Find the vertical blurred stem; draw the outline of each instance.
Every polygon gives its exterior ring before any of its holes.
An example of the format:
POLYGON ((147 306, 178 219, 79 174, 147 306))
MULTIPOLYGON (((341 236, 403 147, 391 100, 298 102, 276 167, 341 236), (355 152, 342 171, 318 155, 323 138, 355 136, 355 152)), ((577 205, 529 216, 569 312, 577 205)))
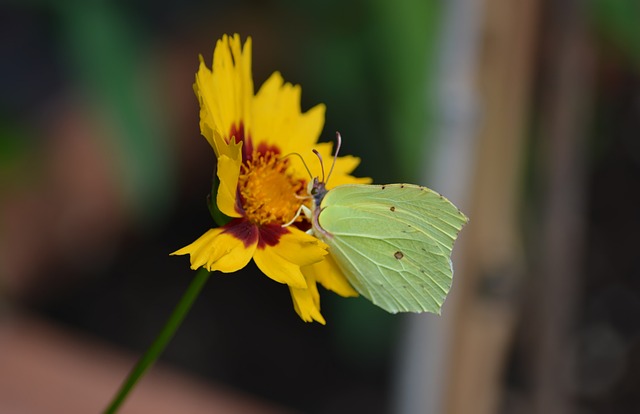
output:
POLYGON ((129 375, 105 411, 105 414, 115 413, 124 401, 138 381, 158 358, 162 353, 183 321, 211 274, 206 269, 202 268, 197 273, 168 320, 159 335, 138 362, 129 375))

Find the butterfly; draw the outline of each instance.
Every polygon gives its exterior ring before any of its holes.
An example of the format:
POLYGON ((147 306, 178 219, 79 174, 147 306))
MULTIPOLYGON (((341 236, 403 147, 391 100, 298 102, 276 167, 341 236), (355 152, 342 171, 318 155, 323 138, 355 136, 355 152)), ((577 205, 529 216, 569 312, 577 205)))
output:
MULTIPOLYGON (((310 232, 328 245, 330 254, 351 285, 362 295, 381 308, 391 313, 404 312, 430 312, 438 314, 451 287, 453 274, 451 258, 452 249, 458 233, 469 220, 454 204, 438 193, 426 187, 410 184, 367 185, 361 184, 346 184, 327 190, 323 167, 323 179, 313 178, 308 185, 309 196, 312 200, 312 208, 304 211, 313 223, 310 232)), ((326 181, 330 178, 341 143, 339 132, 334 160, 326 181)), ((322 166, 322 160, 318 152, 314 151, 319 158, 322 166)))

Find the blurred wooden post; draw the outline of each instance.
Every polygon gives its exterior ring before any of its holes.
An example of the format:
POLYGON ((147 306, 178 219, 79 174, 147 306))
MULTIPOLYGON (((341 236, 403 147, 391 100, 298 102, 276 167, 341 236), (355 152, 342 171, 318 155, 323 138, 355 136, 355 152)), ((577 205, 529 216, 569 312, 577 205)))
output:
POLYGON ((537 257, 530 280, 532 285, 527 318, 531 323, 528 345, 530 381, 533 386, 533 413, 548 414, 571 413, 575 407, 572 398, 576 377, 571 337, 579 291, 580 254, 583 247, 584 208, 583 195, 585 137, 588 125, 586 115, 589 109, 593 75, 593 62, 587 39, 583 3, 577 0, 549 2, 546 36, 547 64, 543 68, 544 87, 541 104, 541 117, 540 162, 537 167, 541 189, 541 224, 533 254, 537 257))
POLYGON ((470 222, 466 229, 462 274, 458 274, 454 284, 458 297, 453 328, 445 403, 445 412, 456 414, 481 414, 497 412, 501 396, 503 369, 513 335, 513 328, 519 306, 516 294, 523 270, 518 217, 522 178, 523 145, 526 139, 528 106, 530 99, 537 20, 537 0, 486 0, 485 3, 477 81, 479 103, 479 136, 473 175, 471 201, 468 211, 470 222))
MULTIPOLYGON (((483 3, 475 0, 450 0, 443 3, 434 71, 424 75, 435 76, 435 89, 427 91, 427 99, 434 103, 432 109, 425 107, 424 115, 433 120, 431 142, 422 158, 427 161, 423 166, 421 182, 445 195, 464 212, 468 214, 467 201, 470 197, 472 166, 474 162, 477 137, 477 116, 478 112, 475 81, 479 40, 479 26, 481 22, 483 3)), ((402 414, 443 413, 449 369, 449 355, 451 351, 451 334, 455 309, 458 298, 457 286, 464 275, 463 263, 460 259, 464 253, 467 232, 465 228, 455 246, 452 259, 455 270, 453 286, 440 316, 429 314, 413 314, 405 316, 405 328, 398 352, 398 369, 394 392, 395 399, 392 412, 402 414)))

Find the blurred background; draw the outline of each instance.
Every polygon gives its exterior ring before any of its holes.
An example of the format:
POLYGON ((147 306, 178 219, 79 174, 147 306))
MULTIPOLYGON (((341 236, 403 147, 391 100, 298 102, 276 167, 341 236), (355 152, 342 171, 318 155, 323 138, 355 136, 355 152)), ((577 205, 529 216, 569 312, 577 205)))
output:
POLYGON ((303 110, 323 101, 328 107, 322 140, 331 140, 338 129, 344 138, 344 153, 362 157, 357 173, 380 182, 416 182, 435 189, 454 201, 470 218, 454 250, 455 283, 441 315, 389 315, 362 299, 346 299, 321 291, 326 326, 303 323, 293 311, 288 289, 261 275, 253 265, 234 275, 214 275, 158 364, 131 395, 122 413, 228 412, 383 413, 640 413, 640 216, 640 3, 632 1, 437 0, 296 2, 287 0, 229 2, 224 1, 3 1, 0 10, 0 413, 85 413, 102 411, 138 357, 154 339, 192 278, 187 258, 167 256, 214 226, 206 207, 214 154, 199 132, 197 103, 192 87, 200 53, 209 66, 215 42, 225 32, 254 37, 253 69, 256 88, 276 69, 303 89, 303 110))

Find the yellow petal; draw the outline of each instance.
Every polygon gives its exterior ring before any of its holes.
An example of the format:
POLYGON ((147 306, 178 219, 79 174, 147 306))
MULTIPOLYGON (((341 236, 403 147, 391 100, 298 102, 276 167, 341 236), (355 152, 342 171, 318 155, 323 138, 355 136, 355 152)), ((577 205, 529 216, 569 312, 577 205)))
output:
POLYGON ((253 83, 251 71, 251 41, 249 37, 242 48, 239 35, 235 34, 232 38, 226 35, 217 42, 213 58, 212 70, 209 70, 201 59, 199 68, 194 86, 194 90, 199 100, 201 108, 200 117, 201 132, 213 147, 218 157, 222 154, 221 147, 228 140, 232 125, 238 127, 240 123, 244 123, 245 131, 250 129, 250 106, 253 95, 253 83))
POLYGON ((301 231, 294 227, 288 227, 284 229, 285 233, 280 235, 276 244, 272 245, 264 244, 256 249, 254 256, 254 261, 263 273, 272 279, 280 283, 284 283, 292 287, 307 289, 307 284, 300 268, 322 260, 327 253, 326 249, 326 245, 316 238, 301 231))
POLYGON ((202 56, 200 56, 200 62, 198 71, 196 74, 196 80, 193 86, 196 95, 200 105, 200 123, 201 133, 208 141, 214 150, 217 156, 219 153, 216 142, 214 140, 214 133, 215 125, 210 110, 210 103, 211 77, 212 75, 210 70, 206 66, 203 60, 202 56))
POLYGON ((300 102, 301 90, 300 86, 285 83, 279 72, 274 72, 261 87, 252 102, 252 136, 256 144, 265 143, 270 146, 274 145, 278 147, 283 155, 295 152, 299 153, 310 152, 317 141, 324 123, 325 106, 320 104, 305 113, 301 112, 300 102))
POLYGON ((239 239, 222 227, 209 230, 205 234, 189 245, 170 254, 173 255, 190 255, 191 268, 195 270, 200 267, 204 267, 210 271, 220 271, 226 273, 234 272, 246 266, 252 257, 257 245, 257 236, 255 243, 245 246, 245 242, 239 239))
POLYGON ((310 279, 319 281, 325 288, 334 292, 344 297, 354 297, 359 295, 353 288, 338 267, 330 253, 324 257, 324 260, 302 268, 302 271, 308 281, 310 279))
POLYGON ((301 289, 289 287, 296 313, 306 322, 313 322, 314 320, 322 324, 326 324, 325 320, 320 312, 320 300, 318 290, 315 281, 308 280, 308 289, 301 289))
POLYGON ((232 149, 236 153, 231 153, 231 157, 226 155, 219 156, 217 163, 217 175, 219 179, 219 186, 216 200, 219 210, 228 217, 241 217, 242 215, 235 209, 236 203, 238 180, 242 162, 242 157, 241 153, 242 143, 236 144, 232 143, 227 147, 233 147, 232 149))

